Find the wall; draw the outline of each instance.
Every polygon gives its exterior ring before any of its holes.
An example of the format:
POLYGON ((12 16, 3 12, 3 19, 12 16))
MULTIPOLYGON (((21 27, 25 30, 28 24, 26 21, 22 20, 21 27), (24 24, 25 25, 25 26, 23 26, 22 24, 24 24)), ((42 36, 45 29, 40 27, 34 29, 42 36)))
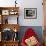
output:
POLYGON ((24 0, 24 2, 22 2, 21 7, 20 9, 21 11, 20 11, 20 18, 19 19, 20 20, 20 23, 22 26, 43 26, 43 6, 42 6, 42 0, 24 0), (37 19, 24 19, 24 8, 37 8, 37 19), (25 4, 23 5, 23 3, 25 4), (20 20, 21 17, 21 20, 20 20), (22 9, 22 10, 21 9, 22 9))
MULTIPOLYGON (((19 12, 19 16, 20 14, 19 19, 19 24, 22 26, 43 26, 43 11, 42 0, 20 0, 22 1, 18 0, 17 1, 18 4, 16 5, 20 7, 19 12), (37 8, 37 19, 24 19, 24 8, 37 8)), ((0 0, 0 6, 4 7, 5 5, 5 7, 9 6, 7 7, 11 6, 15 6, 15 5, 14 1, 16 0, 8 0, 10 1, 6 0, 0 0)), ((8 17, 11 18, 13 17, 8 17)), ((10 19, 9 18, 9 20, 10 20, 10 19)))

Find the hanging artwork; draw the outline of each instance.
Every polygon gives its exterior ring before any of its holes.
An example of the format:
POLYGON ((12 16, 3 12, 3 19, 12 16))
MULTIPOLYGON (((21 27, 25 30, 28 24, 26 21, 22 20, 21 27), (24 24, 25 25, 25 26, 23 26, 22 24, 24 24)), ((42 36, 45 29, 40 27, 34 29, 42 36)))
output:
POLYGON ((37 8, 24 8, 24 18, 27 19, 36 19, 37 17, 37 8))

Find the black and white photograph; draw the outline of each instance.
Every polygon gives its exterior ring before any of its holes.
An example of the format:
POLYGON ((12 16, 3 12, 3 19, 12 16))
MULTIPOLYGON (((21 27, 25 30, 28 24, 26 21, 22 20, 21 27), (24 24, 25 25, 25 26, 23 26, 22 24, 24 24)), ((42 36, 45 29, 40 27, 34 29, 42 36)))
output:
POLYGON ((37 8, 24 8, 24 18, 27 19, 33 19, 37 18, 37 8))

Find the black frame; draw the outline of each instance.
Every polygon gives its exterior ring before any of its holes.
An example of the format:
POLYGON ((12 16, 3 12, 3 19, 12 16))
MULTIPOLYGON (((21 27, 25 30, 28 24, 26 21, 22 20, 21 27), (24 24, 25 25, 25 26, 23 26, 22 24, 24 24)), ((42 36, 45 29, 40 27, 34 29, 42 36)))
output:
POLYGON ((37 17, 37 8, 24 8, 24 19, 36 19, 37 17), (29 14, 29 10, 31 14, 30 15, 26 15, 29 14), (32 14, 34 15, 31 15, 32 14))

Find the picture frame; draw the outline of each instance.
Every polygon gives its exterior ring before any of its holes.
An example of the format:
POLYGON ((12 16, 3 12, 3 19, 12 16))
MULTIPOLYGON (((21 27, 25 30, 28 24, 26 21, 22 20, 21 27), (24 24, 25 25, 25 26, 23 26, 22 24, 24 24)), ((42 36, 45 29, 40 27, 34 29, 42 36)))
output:
POLYGON ((37 17, 37 8, 24 8, 24 19, 36 19, 37 17))
POLYGON ((2 35, 1 36, 3 41, 7 41, 12 40, 12 38, 13 32, 12 34, 13 31, 9 28, 4 28, 2 32, 2 35))
POLYGON ((9 15, 9 10, 2 10, 2 15, 9 15))
POLYGON ((17 15, 18 12, 14 10, 10 10, 9 13, 11 15, 17 15))

